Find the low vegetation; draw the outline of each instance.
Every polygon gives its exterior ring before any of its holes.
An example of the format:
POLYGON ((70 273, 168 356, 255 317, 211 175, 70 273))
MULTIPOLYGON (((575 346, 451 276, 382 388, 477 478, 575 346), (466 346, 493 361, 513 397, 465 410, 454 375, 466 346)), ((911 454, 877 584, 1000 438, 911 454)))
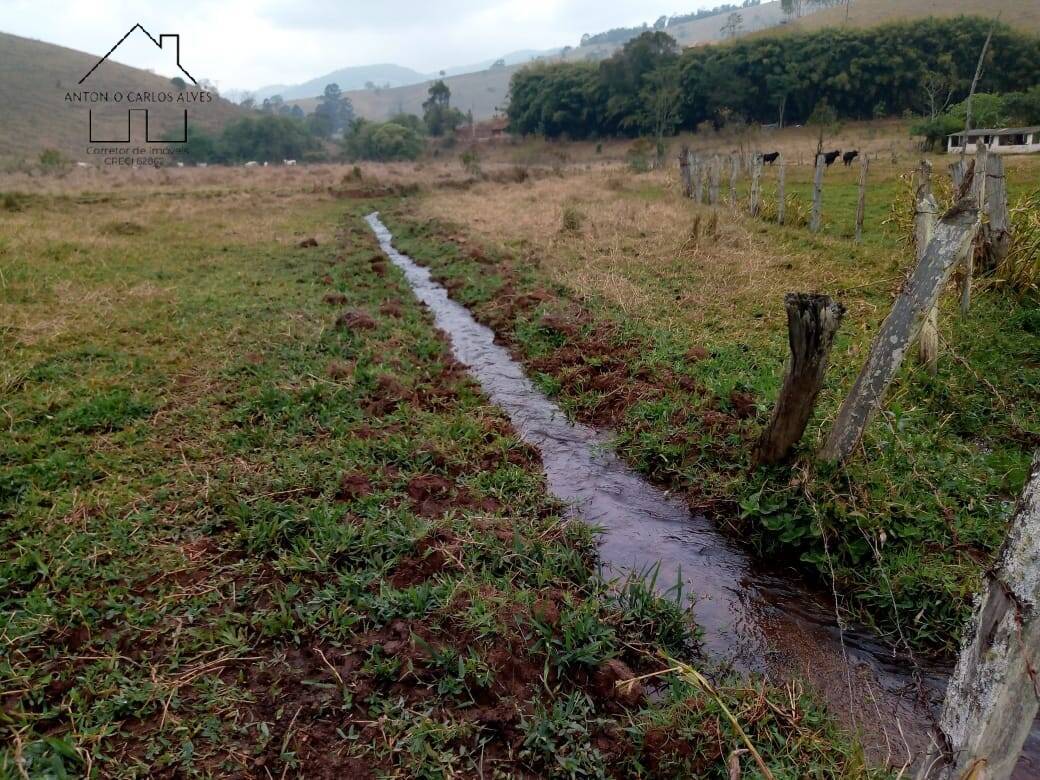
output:
POLYGON ((6 217, 0 252, 6 258, 0 299, 5 427, 0 434, 0 633, 3 637, 0 776, 177 776, 440 777, 469 775, 727 777, 732 761, 756 771, 731 715, 776 776, 872 777, 858 750, 798 687, 777 689, 722 677, 708 690, 687 667, 640 682, 631 678, 670 667, 663 654, 691 658, 698 636, 687 615, 636 579, 609 590, 595 575, 595 539, 588 526, 564 519, 546 492, 536 452, 524 446, 456 362, 396 270, 380 255, 360 217, 379 202, 329 195, 320 175, 355 182, 361 177, 341 170, 284 171, 276 188, 209 169, 139 180, 131 189, 24 194, 6 217))

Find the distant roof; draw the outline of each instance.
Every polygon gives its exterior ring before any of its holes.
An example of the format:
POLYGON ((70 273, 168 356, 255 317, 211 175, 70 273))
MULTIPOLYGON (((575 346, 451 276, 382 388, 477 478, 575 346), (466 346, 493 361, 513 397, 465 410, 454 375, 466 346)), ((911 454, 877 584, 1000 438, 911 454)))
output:
POLYGON ((965 134, 971 137, 975 137, 987 135, 1010 135, 1027 134, 1040 132, 1040 126, 1030 126, 1032 127, 989 129, 974 129, 965 133, 962 131, 950 134, 948 137, 960 136, 965 134))

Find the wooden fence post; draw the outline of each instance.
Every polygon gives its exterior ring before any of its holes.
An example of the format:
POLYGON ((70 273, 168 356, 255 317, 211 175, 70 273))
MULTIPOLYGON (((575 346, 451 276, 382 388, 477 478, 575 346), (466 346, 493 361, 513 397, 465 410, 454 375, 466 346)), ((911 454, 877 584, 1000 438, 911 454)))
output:
POLYGON ((846 461, 860 441, 867 425, 879 407, 890 384, 903 361, 909 344, 917 338, 927 315, 935 305, 941 291, 970 248, 978 227, 979 209, 973 195, 969 194, 960 199, 941 219, 927 248, 876 335, 866 362, 840 409, 820 454, 821 459, 827 461, 846 461))
POLYGON ((949 165, 951 180, 954 192, 958 192, 960 189, 963 181, 965 170, 965 165, 963 160, 957 160, 949 165))
POLYGON ((752 165, 752 176, 750 200, 750 215, 756 218, 760 213, 762 161, 761 157, 756 157, 752 165))
POLYGON ((938 726, 940 732, 917 777, 932 780, 975 777, 990 780, 1007 780, 1012 774, 1039 707, 1035 662, 1040 656, 1040 464, 1040 452, 1036 452, 1028 478, 995 567, 986 572, 986 579, 946 694, 938 726))
POLYGON ((1009 250, 1010 242, 1007 187, 1004 170, 1004 161, 1001 154, 992 153, 987 156, 986 167, 985 197, 983 210, 988 220, 982 224, 980 245, 982 249, 981 257, 984 263, 984 270, 991 270, 1000 266, 1006 258, 1009 250))
POLYGON ((703 201, 704 181, 704 175, 703 164, 699 156, 696 160, 694 171, 694 201, 699 204, 703 201))
POLYGON ((729 186, 730 190, 730 198, 731 204, 735 206, 737 203, 737 190, 736 188, 739 171, 739 157, 735 155, 731 155, 731 169, 729 186))
POLYGON ((687 146, 683 145, 680 152, 679 157, 680 174, 682 193, 682 197, 686 198, 690 198, 692 194, 692 181, 690 167, 690 153, 687 146))
MULTIPOLYGON (((985 143, 978 139, 975 165, 974 170, 975 174, 972 185, 976 201, 980 206, 985 203, 986 193, 986 176, 988 151, 985 143)), ((970 311, 972 285, 974 272, 974 251, 969 251, 965 257, 964 264, 960 305, 960 312, 963 317, 970 311)))
POLYGON ((710 169, 709 201, 712 206, 718 203, 720 183, 720 160, 717 154, 713 158, 710 169))
MULTIPOLYGON (((938 204, 932 193, 931 186, 932 165, 926 160, 922 160, 918 171, 918 186, 915 201, 914 233, 915 241, 915 254, 917 262, 921 261, 933 235, 939 209, 938 204)), ((934 377, 937 370, 938 358, 938 305, 930 310, 923 323, 918 346, 918 356, 920 361, 934 377)))
POLYGON ((858 243, 862 241, 863 223, 864 223, 866 190, 869 162, 867 158, 863 157, 861 161, 861 167, 859 181, 859 187, 856 217, 855 240, 858 243))
POLYGON ((785 191, 786 163, 782 154, 779 160, 778 184, 777 220, 779 225, 784 225, 786 206, 785 191))
POLYGON ((825 166, 825 156, 821 154, 816 157, 816 166, 814 176, 812 208, 810 223, 810 230, 815 233, 819 231, 821 227, 822 191, 822 185, 825 166))
POLYGON ((845 313, 845 308, 825 295, 790 293, 785 296, 791 356, 780 393, 769 422, 759 439, 753 455, 754 465, 773 464, 783 461, 802 438, 823 383, 834 338, 845 313))

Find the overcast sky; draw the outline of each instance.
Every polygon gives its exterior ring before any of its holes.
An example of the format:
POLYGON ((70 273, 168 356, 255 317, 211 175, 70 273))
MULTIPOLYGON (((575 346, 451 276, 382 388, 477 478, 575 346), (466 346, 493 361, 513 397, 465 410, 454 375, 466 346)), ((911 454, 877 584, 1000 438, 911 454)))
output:
MULTIPOLYGON (((583 33, 653 21, 658 16, 716 5, 723 0, 688 0, 676 9, 636 0, 268 0, 0 0, 0 30, 102 55, 137 21, 153 34, 180 33, 183 66, 197 79, 207 78, 223 89, 239 88, 252 89, 272 83, 296 84, 344 66, 393 62, 425 73, 494 58, 519 49, 541 49, 577 44, 583 33)), ((154 46, 139 44, 120 48, 117 60, 136 66, 152 68, 165 75, 176 75, 166 62, 155 58, 154 46)))

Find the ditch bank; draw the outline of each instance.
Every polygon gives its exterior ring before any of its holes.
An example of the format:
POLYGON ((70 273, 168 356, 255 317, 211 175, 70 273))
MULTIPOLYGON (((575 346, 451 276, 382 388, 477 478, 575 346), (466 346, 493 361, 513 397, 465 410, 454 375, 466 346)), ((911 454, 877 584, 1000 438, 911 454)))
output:
MULTIPOLYGON (((448 336, 456 359, 465 364, 494 403, 505 411, 522 439, 540 450, 549 487, 580 519, 602 529, 600 552, 606 576, 653 572, 658 588, 669 591, 689 607, 705 636, 704 649, 712 661, 739 671, 783 679, 804 678, 846 725, 861 734, 873 761, 899 766, 909 763, 927 746, 934 714, 951 670, 943 665, 922 666, 896 653, 866 630, 840 625, 833 599, 816 591, 787 571, 774 571, 754 561, 705 516, 691 512, 688 504, 649 484, 612 453, 609 431, 570 422, 564 412, 539 391, 505 348, 495 343, 495 332, 476 321, 467 308, 452 300, 447 289, 432 279, 431 272, 394 248, 390 232, 375 212, 365 218, 391 262, 402 271, 417 298, 433 312, 436 326, 448 336)), ((1014 777, 1035 777, 1040 770, 1040 735, 1035 727, 1014 777)))

